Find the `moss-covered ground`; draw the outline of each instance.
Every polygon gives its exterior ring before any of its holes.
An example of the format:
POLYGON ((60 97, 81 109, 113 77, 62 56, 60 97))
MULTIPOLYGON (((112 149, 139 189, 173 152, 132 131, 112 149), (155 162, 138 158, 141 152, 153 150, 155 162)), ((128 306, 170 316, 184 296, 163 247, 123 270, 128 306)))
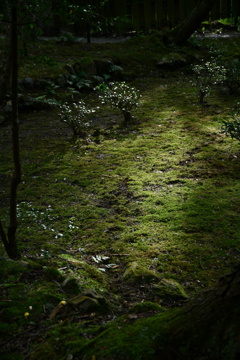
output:
MULTIPOLYGON (((123 43, 111 44, 55 44, 51 42, 39 43, 31 51, 30 58, 21 60, 20 77, 44 78, 62 74, 65 63, 72 64, 81 56, 92 58, 110 58, 132 76, 132 83, 142 94, 140 108, 135 112, 136 122, 125 127, 121 126, 121 114, 108 108, 101 109, 94 119, 95 128, 99 127, 97 139, 92 130, 86 138, 73 138, 69 127, 60 122, 56 112, 48 108, 20 114, 20 136, 23 177, 18 193, 18 205, 19 225, 17 235, 22 260, 17 262, 8 261, 2 246, 0 263, 1 345, 2 359, 114 359, 154 359, 154 345, 157 341, 156 322, 163 321, 168 308, 175 308, 187 300, 157 293, 158 279, 176 279, 191 299, 200 291, 214 285, 220 276, 231 270, 239 262, 240 254, 240 164, 239 143, 220 133, 221 123, 225 118, 231 118, 238 101, 238 95, 222 95, 218 89, 214 90, 204 105, 199 105, 190 66, 175 71, 162 73, 156 69, 156 60, 171 52, 205 57, 207 40, 202 41, 201 47, 166 48, 156 36, 133 39, 123 43), (104 306, 90 311, 71 304, 70 299, 87 291, 93 291, 104 300, 104 306), (154 279, 143 278, 136 282, 123 278, 128 265, 136 263, 158 275, 154 279), (135 347, 126 340, 137 335, 137 326, 141 326, 142 341, 135 339, 135 347), (159 319, 152 322, 149 316, 159 313, 159 319), (66 300, 68 305, 58 305, 66 300)), ((11 127, 7 121, 0 127, 0 217, 6 229, 8 222, 9 190, 12 170, 11 127)), ((211 40, 218 48, 222 46, 225 56, 231 58, 239 57, 239 38, 211 40)), ((90 105, 99 105, 95 91, 79 94, 90 105)), ((63 91, 55 95, 65 97, 63 91)))

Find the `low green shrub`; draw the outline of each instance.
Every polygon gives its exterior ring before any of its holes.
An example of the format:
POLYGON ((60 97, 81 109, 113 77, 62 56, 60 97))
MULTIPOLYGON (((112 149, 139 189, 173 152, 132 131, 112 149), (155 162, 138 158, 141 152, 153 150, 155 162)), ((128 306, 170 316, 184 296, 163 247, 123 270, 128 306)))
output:
POLYGON ((95 113, 96 109, 91 108, 93 109, 88 108, 84 102, 80 100, 78 103, 73 103, 71 106, 67 103, 64 104, 59 106, 60 111, 59 116, 60 116, 60 120, 64 122, 72 128, 74 136, 75 135, 86 135, 86 133, 90 125, 90 121, 87 121, 89 116, 93 113, 95 113))
POLYGON ((140 93, 135 87, 131 87, 126 84, 126 82, 112 82, 107 85, 103 84, 99 85, 96 89, 98 90, 99 94, 99 98, 102 104, 109 104, 113 108, 118 108, 123 115, 126 123, 132 122, 134 118, 131 111, 139 106, 140 93))
POLYGON ((213 85, 216 85, 221 83, 225 80, 226 76, 226 68, 221 64, 219 64, 218 60, 213 58, 212 60, 205 62, 203 62, 194 66, 193 67, 193 71, 195 75, 195 84, 197 88, 199 97, 199 102, 202 103, 204 102, 204 98, 208 95, 209 95, 211 89, 213 85))

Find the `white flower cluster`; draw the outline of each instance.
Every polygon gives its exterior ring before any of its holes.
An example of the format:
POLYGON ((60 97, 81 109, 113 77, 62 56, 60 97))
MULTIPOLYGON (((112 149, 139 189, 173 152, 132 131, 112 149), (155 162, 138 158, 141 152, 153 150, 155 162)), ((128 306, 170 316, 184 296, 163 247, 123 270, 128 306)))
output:
POLYGON ((67 103, 64 104, 59 106, 60 110, 59 116, 60 116, 61 121, 62 121, 68 124, 72 129, 74 134, 77 135, 82 134, 89 126, 89 122, 85 121, 88 116, 96 111, 95 109, 88 109, 83 101, 78 101, 80 102, 71 104, 71 106, 67 103))
POLYGON ((226 69, 223 65, 219 65, 216 61, 208 61, 204 63, 199 65, 194 65, 193 70, 197 77, 201 77, 206 79, 206 81, 213 83, 211 84, 216 84, 225 80, 226 74, 226 69))
POLYGON ((222 82, 226 79, 226 72, 227 72, 226 68, 222 65, 218 64, 217 60, 213 59, 212 61, 203 62, 202 64, 196 65, 193 67, 193 71, 195 75, 196 82, 196 86, 199 92, 199 96, 200 102, 202 102, 204 97, 209 94, 211 87, 212 86, 218 84, 222 82))
POLYGON ((109 85, 98 87, 98 91, 100 89, 99 98, 102 104, 109 104, 113 107, 118 108, 122 112, 126 120, 126 115, 131 113, 131 109, 139 107, 140 92, 136 88, 128 86, 125 82, 110 82, 109 85))

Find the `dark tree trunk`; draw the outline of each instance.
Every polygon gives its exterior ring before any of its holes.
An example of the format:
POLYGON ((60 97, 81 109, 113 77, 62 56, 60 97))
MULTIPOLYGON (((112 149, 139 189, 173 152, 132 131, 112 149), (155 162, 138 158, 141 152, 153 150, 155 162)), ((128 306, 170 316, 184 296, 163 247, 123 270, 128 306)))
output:
POLYGON ((19 137, 18 110, 18 34, 17 15, 17 11, 18 1, 16 0, 15 4, 12 8, 11 31, 11 64, 12 82, 11 86, 12 96, 12 136, 13 156, 14 168, 11 182, 10 199, 10 218, 7 235, 5 234, 1 221, 0 224, 0 235, 2 239, 5 249, 9 257, 13 259, 17 259, 20 257, 18 250, 16 236, 16 232, 18 224, 17 219, 17 188, 21 180, 21 164, 20 160, 19 137))
POLYGON ((10 50, 10 37, 11 39, 10 31, 10 27, 8 23, 5 23, 4 26, 5 39, 3 40, 5 41, 4 48, 2 52, 1 66, 0 71, 0 106, 3 106, 2 107, 6 104, 7 100, 5 99, 7 99, 6 95, 9 94, 10 89, 11 73, 11 54, 9 48, 10 50))
POLYGON ((123 111, 124 119, 124 124, 127 125, 132 123, 134 118, 133 117, 130 111, 123 111))
POLYGON ((61 18, 57 9, 58 9, 58 2, 56 0, 52 0, 52 4, 53 22, 53 26, 54 24, 53 30, 53 34, 54 36, 58 36, 60 35, 60 31, 62 26, 62 23, 61 18))
POLYGON ((12 34, 11 38, 12 58, 12 139, 13 151, 14 171, 12 176, 10 198, 10 221, 8 231, 8 239, 11 249, 14 253, 14 257, 18 257, 17 244, 16 238, 17 222, 17 188, 21 180, 21 164, 20 160, 19 137, 18 108, 18 30, 17 25, 17 4, 12 10, 12 34))
POLYGON ((90 44, 91 42, 90 27, 90 25, 88 21, 86 24, 86 29, 87 39, 87 43, 90 44))
POLYGON ((209 12, 217 1, 218 0, 199 0, 196 6, 191 13, 188 18, 187 18, 170 32, 168 39, 178 45, 180 45, 187 41, 189 37, 193 34, 195 30, 197 30, 201 23, 205 18, 209 12))
POLYGON ((234 272, 222 278, 216 288, 200 294, 196 300, 189 303, 188 306, 181 310, 172 323, 168 344, 164 350, 159 349, 158 353, 159 357, 168 360, 178 360, 183 359, 188 360, 235 360, 240 359, 240 330, 239 326, 240 316, 240 265, 234 272))

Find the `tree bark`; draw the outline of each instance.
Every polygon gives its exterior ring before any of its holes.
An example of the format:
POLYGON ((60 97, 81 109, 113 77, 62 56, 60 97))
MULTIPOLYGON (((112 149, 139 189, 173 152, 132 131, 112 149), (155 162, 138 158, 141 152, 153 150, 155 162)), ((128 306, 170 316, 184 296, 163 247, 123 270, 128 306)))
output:
POLYGON ((182 309, 173 321, 173 326, 170 330, 170 334, 167 347, 163 351, 158 348, 158 357, 167 360, 204 360, 235 360, 240 359, 240 331, 239 327, 240 315, 240 265, 236 270, 222 278, 216 288, 202 293, 193 301, 189 303, 186 307, 182 309), (161 357, 164 353, 166 355, 161 357))
POLYGON ((18 36, 17 11, 18 1, 16 1, 12 8, 11 29, 11 64, 12 82, 11 86, 12 96, 12 136, 13 156, 14 168, 11 182, 10 197, 10 218, 7 235, 5 234, 1 221, 0 224, 0 235, 4 245, 6 251, 9 257, 13 259, 17 259, 20 257, 17 245, 16 232, 18 224, 17 219, 17 188, 21 180, 21 163, 20 158, 19 135, 18 112, 18 36))
POLYGON ((52 4, 53 22, 53 36, 59 36, 60 34, 61 26, 62 24, 58 9, 57 11, 55 10, 59 8, 57 7, 59 6, 57 0, 52 0, 52 4))
POLYGON ((187 41, 192 34, 193 34, 195 30, 197 30, 201 23, 205 18, 214 5, 217 1, 218 0, 199 0, 196 6, 191 13, 188 18, 187 18, 181 23, 173 29, 167 37, 168 39, 178 45, 180 45, 187 41))
POLYGON ((10 26, 8 22, 4 22, 4 32, 5 36, 4 41, 4 47, 2 52, 1 67, 0 72, 1 70, 0 79, 0 107, 2 107, 6 104, 7 100, 7 95, 9 94, 11 78, 11 56, 10 47, 11 49, 10 42, 11 37, 10 32, 10 26))
POLYGON ((10 196, 10 221, 8 229, 8 238, 9 246, 11 250, 11 255, 13 254, 14 258, 18 258, 19 256, 17 248, 16 232, 18 224, 17 219, 17 188, 21 180, 21 164, 20 159, 19 136, 18 109, 18 36, 17 13, 17 1, 16 4, 12 9, 12 31, 11 38, 12 60, 12 139, 13 151, 14 171, 12 176, 10 196))

